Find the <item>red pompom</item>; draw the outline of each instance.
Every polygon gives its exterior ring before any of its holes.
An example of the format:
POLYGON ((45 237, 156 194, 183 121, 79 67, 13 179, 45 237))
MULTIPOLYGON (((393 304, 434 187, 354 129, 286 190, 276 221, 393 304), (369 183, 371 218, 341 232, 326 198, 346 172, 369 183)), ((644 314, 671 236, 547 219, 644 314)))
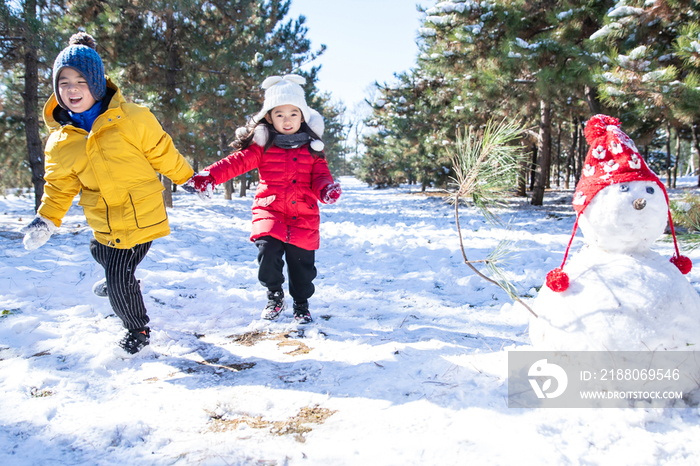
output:
POLYGON ((557 292, 562 292, 567 290, 569 286, 569 278, 567 274, 560 267, 550 271, 547 275, 546 280, 546 284, 552 291, 557 292))
POLYGON ((595 140, 605 135, 606 134, 607 126, 612 125, 620 127, 620 123, 619 119, 602 114, 598 114, 589 119, 584 130, 584 134, 589 145, 593 145, 595 140))
POLYGON ((684 256, 678 256, 674 255, 669 261, 674 264, 684 275, 689 273, 692 269, 692 261, 688 257, 684 256))

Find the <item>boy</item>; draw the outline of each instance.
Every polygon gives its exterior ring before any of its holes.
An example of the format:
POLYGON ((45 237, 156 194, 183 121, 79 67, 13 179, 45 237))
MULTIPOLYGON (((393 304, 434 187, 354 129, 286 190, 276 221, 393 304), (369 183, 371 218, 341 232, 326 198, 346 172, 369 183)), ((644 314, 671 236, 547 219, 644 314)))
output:
POLYGON ((45 149, 45 191, 36 217, 23 231, 25 248, 32 250, 44 244, 60 225, 75 196, 82 191, 80 202, 88 223, 95 233, 89 245, 92 256, 105 268, 106 292, 115 313, 128 331, 119 344, 127 353, 134 354, 149 344, 149 321, 138 281, 134 275, 136 267, 144 258, 154 239, 168 235, 170 231, 162 194, 164 188, 158 178, 157 171, 179 184, 187 182, 194 170, 174 146, 172 140, 147 108, 126 102, 117 87, 105 76, 103 62, 97 53, 94 39, 89 34, 79 33, 71 37, 69 46, 62 51, 55 60, 53 70, 54 93, 44 107, 44 118, 51 131, 45 149))

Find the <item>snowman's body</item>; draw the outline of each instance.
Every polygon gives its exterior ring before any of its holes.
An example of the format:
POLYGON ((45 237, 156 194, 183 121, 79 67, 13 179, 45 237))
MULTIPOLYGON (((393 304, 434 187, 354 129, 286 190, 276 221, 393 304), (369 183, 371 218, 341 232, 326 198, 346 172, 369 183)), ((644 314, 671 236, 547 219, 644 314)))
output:
POLYGON ((565 270, 570 280, 570 287, 565 291, 557 293, 543 285, 534 303, 534 311, 540 316, 530 321, 530 336, 533 346, 538 350, 571 351, 634 351, 693 350, 700 347, 700 296, 674 264, 649 248, 665 229, 668 209, 665 194, 654 181, 634 181, 626 183, 613 184, 599 191, 581 215, 579 220, 587 245, 566 264, 565 270))

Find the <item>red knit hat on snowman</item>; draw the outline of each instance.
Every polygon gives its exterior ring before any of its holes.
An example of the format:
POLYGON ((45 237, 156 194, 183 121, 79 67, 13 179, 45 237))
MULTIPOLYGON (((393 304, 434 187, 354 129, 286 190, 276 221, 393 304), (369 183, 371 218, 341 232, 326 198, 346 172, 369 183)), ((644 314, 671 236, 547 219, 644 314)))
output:
MULTIPOLYGON (((576 223, 561 266, 549 272, 546 279, 547 286, 555 292, 562 292, 569 288, 569 277, 563 270, 578 224, 579 218, 596 194, 604 188, 613 184, 637 181, 651 181, 656 183, 664 194, 667 205, 669 201, 664 184, 654 172, 650 170, 640 155, 634 143, 620 128, 620 121, 616 118, 601 114, 593 116, 587 123, 584 132, 587 141, 590 146, 580 180, 576 187, 572 205, 577 213, 576 223)), ((687 274, 693 268, 690 258, 680 255, 671 214, 669 209, 668 216, 676 253, 670 260, 683 274, 687 274)))

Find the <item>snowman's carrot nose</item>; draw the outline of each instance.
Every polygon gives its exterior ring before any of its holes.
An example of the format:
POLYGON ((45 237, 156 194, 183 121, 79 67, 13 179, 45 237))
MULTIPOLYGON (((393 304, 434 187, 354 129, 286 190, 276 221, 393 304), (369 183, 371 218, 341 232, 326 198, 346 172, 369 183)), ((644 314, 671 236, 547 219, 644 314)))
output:
POLYGON ((633 202, 633 206, 636 210, 640 210, 644 209, 647 203, 646 199, 640 198, 638 199, 637 199, 633 202))

